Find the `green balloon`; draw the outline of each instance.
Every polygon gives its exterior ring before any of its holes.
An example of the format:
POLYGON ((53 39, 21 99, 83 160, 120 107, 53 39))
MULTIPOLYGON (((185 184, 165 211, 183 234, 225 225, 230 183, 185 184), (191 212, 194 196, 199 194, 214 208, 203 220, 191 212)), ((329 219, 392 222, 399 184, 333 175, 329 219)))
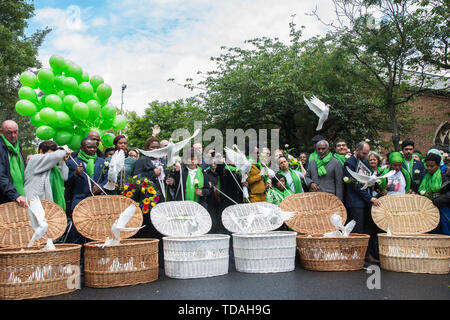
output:
POLYGON ((96 75, 93 75, 90 80, 90 82, 93 87, 95 91, 97 90, 98 86, 104 83, 104 79, 100 76, 96 75))
POLYGON ((66 63, 63 57, 58 55, 52 55, 49 60, 49 63, 53 70, 60 74, 60 73, 64 71, 66 67, 66 63))
POLYGON ((63 85, 65 77, 61 75, 57 75, 59 76, 55 76, 54 83, 55 88, 59 91, 64 89, 64 85, 63 85))
POLYGON ((82 82, 79 86, 79 95, 82 101, 86 102, 92 99, 93 97, 94 91, 92 85, 88 82, 82 82))
POLYGON ((77 134, 73 134, 68 144, 68 146, 71 150, 75 151, 80 149, 81 142, 83 138, 83 135, 77 134))
POLYGON ((72 94, 73 95, 77 95, 78 93, 78 83, 76 79, 72 77, 65 77, 63 80, 63 87, 66 95, 72 94))
MULTIPOLYGON (((61 90, 56 94, 62 99, 60 100, 64 101, 65 95, 63 90, 61 90)), ((64 107, 64 104, 63 105, 64 107)))
POLYGON ((109 103, 102 107, 101 112, 102 118, 107 119, 113 118, 116 114, 116 108, 111 104, 109 103))
POLYGON ((113 122, 114 129, 119 130, 121 130, 125 128, 127 123, 126 118, 120 115, 121 116, 116 116, 116 117, 113 122))
POLYGON ((56 111, 53 109, 49 107, 45 107, 39 111, 40 117, 41 120, 48 124, 53 124, 57 119, 56 111))
POLYGON ((46 96, 45 101, 45 105, 55 110, 56 111, 60 111, 64 110, 63 102, 60 96, 59 96, 55 94, 50 94, 46 96))
POLYGON ((107 130, 113 128, 113 123, 114 119, 103 119, 101 123, 100 124, 100 129, 107 130))
POLYGON ((113 142, 115 138, 115 135, 111 133, 107 133, 102 136, 102 138, 103 144, 107 147, 111 147, 113 146, 113 142))
POLYGON ((79 82, 81 82, 83 74, 83 71, 81 67, 74 63, 70 63, 68 64, 67 73, 68 75, 74 78, 79 82))
POLYGON ((45 125, 38 127, 36 131, 36 135, 39 139, 44 140, 48 140, 54 137, 54 136, 56 132, 52 127, 45 125))
POLYGON ((82 81, 85 82, 89 82, 89 74, 87 72, 83 71, 82 77, 82 81))
POLYGON ((26 86, 24 86, 20 88, 18 92, 18 96, 22 99, 28 100, 32 102, 37 102, 38 99, 35 90, 30 87, 26 86))
POLYGON ((40 85, 40 86, 49 87, 53 86, 55 77, 53 73, 50 69, 41 69, 38 73, 38 77, 40 85))
POLYGON ((99 102, 95 100, 91 100, 86 103, 89 108, 90 112, 90 117, 88 117, 92 120, 94 120, 99 117, 101 110, 102 107, 101 106, 99 102))
POLYGON ((72 112, 72 108, 75 103, 79 102, 79 99, 74 95, 66 95, 64 98, 63 102, 65 110, 71 112, 72 112))
POLYGON ((46 124, 40 117, 40 112, 37 112, 36 114, 30 117, 30 121, 32 125, 36 127, 36 128, 46 124))
POLYGON ((28 100, 20 100, 16 103, 15 108, 17 113, 23 116, 31 116, 37 113, 38 111, 36 105, 32 102, 28 100))
POLYGON ((33 89, 37 89, 39 85, 39 83, 38 79, 35 74, 29 71, 24 71, 20 76, 20 81, 23 86, 27 86, 32 88, 33 89))
POLYGON ((72 111, 76 118, 80 120, 84 120, 88 119, 89 115, 89 107, 83 102, 76 102, 72 107, 72 111))
POLYGON ((59 130, 52 139, 60 146, 66 145, 66 144, 70 143, 71 140, 73 135, 72 133, 64 130, 59 130))
POLYGON ((55 122, 55 126, 59 128, 61 128, 69 126, 73 124, 73 123, 70 117, 66 112, 62 111, 56 111, 56 115, 57 121, 55 122))
POLYGON ((103 83, 97 87, 96 93, 99 99, 103 101, 109 99, 112 93, 112 89, 110 85, 103 83))

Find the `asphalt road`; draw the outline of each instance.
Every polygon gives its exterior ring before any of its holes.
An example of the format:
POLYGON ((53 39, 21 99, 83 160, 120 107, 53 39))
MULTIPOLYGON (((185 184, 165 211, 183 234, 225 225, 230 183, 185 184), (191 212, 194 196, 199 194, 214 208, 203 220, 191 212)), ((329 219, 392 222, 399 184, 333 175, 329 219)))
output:
POLYGON ((41 299, 45 300, 168 300, 450 300, 450 275, 417 274, 385 271, 381 269, 380 276, 380 288, 369 289, 367 283, 376 284, 373 275, 365 270, 337 272, 329 272, 309 271, 302 268, 297 256, 295 270, 291 272, 268 274, 254 274, 237 272, 231 260, 228 274, 221 276, 206 278, 181 280, 166 277, 162 268, 159 269, 159 277, 157 281, 150 283, 124 287, 107 288, 101 289, 84 287, 72 293, 41 299))

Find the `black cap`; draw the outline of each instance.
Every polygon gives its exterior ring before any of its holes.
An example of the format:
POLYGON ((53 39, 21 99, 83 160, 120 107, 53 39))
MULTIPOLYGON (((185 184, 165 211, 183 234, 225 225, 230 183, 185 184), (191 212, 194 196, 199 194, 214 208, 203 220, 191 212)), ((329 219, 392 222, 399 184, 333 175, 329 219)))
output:
POLYGON ((315 144, 320 141, 322 140, 326 140, 325 139, 324 137, 320 135, 317 135, 312 138, 312 142, 315 144))

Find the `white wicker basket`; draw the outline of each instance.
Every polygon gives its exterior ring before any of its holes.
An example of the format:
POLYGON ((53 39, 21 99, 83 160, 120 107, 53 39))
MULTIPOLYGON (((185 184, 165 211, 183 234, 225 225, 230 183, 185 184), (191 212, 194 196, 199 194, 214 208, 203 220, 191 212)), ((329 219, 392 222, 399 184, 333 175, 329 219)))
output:
POLYGON ((208 212, 200 205, 192 201, 174 201, 158 204, 152 209, 151 220, 157 230, 166 236, 163 239, 164 261, 164 267, 166 276, 173 278, 182 279, 203 278, 223 275, 228 273, 229 261, 229 248, 230 236, 219 234, 204 234, 210 230, 212 222, 208 212))
POLYGON ((222 214, 222 220, 225 227, 232 232, 241 231, 244 229, 249 231, 249 233, 233 233, 233 248, 235 259, 235 266, 237 271, 249 273, 273 273, 293 271, 295 267, 296 243, 296 232, 288 231, 270 231, 281 226, 283 222, 282 220, 274 221, 273 216, 261 213, 258 209, 258 205, 267 208, 272 209, 274 214, 278 214, 280 210, 278 206, 268 203, 252 203, 250 204, 239 204, 227 207, 222 214))

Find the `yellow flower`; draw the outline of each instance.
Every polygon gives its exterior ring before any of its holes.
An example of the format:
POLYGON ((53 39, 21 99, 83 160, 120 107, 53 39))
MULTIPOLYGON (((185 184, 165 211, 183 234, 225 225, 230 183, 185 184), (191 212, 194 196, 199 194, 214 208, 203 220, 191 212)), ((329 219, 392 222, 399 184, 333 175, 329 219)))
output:
POLYGON ((149 209, 144 210, 142 212, 143 214, 147 214, 149 211, 149 209))
POLYGON ((126 190, 130 187, 127 185, 126 184, 123 188, 125 189, 123 190, 126 190))
POLYGON ((145 192, 145 188, 141 188, 141 192, 144 193, 145 192))
POLYGON ((150 202, 151 201, 147 198, 146 197, 143 201, 144 204, 149 204, 150 202))
POLYGON ((151 206, 153 207, 157 204, 155 202, 151 202, 151 206))
POLYGON ((138 185, 142 182, 139 180, 137 180, 136 183, 138 185))
POLYGON ((129 192, 127 192, 126 196, 130 198, 134 195, 133 194, 130 190, 129 192))
POLYGON ((155 189, 152 187, 148 187, 147 191, 150 193, 156 193, 155 189))

